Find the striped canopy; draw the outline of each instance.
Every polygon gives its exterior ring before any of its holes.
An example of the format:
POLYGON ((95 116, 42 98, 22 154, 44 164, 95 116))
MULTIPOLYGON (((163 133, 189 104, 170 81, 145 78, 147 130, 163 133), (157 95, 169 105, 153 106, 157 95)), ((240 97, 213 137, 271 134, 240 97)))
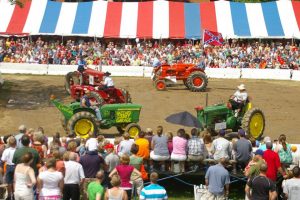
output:
POLYGON ((119 38, 191 38, 197 39, 202 38, 202 34, 204 29, 221 32, 225 38, 300 38, 300 2, 282 1, 263 3, 238 3, 225 1, 198 3, 187 3, 163 1, 139 2, 114 2, 98 1, 79 3, 64 3, 45 0, 32 0, 27 2, 23 8, 10 4, 7 0, 0 0, 0 34, 61 35, 79 35, 96 37, 119 38))

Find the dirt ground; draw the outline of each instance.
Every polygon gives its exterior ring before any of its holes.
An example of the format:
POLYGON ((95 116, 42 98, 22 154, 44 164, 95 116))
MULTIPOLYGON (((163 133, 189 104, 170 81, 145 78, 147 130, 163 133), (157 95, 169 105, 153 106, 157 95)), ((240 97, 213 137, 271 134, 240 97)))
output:
MULTIPOLYGON (((143 105, 139 124, 144 128, 149 127, 155 129, 156 126, 162 125, 166 131, 175 131, 182 126, 179 126, 167 123, 164 119, 171 114, 183 111, 187 111, 196 116, 195 107, 201 105, 205 105, 205 97, 207 92, 209 95, 209 105, 228 101, 228 97, 236 91, 236 86, 242 83, 246 84, 248 93, 252 98, 253 105, 262 109, 266 117, 266 127, 264 135, 268 135, 274 138, 283 133, 288 136, 288 140, 292 143, 300 143, 300 137, 299 130, 300 118, 298 114, 300 113, 300 83, 289 81, 254 80, 218 79, 209 79, 208 88, 205 93, 193 93, 188 90, 182 85, 178 85, 163 92, 157 92, 152 85, 152 81, 148 78, 118 77, 114 77, 115 86, 127 89, 130 93, 134 102, 143 105)), ((52 135, 58 131, 63 133, 59 118, 60 114, 58 110, 49 103, 49 95, 54 94, 65 103, 69 103, 71 99, 66 93, 63 86, 64 80, 64 76, 44 76, 22 75, 2 75, 6 82, 4 86, 0 91, 0 135, 16 132, 19 125, 24 124, 28 127, 36 128, 39 126, 43 127, 48 135, 52 135)), ((103 131, 109 133, 117 133, 116 128, 109 130, 103 131)), ((191 129, 185 126, 186 130, 191 129)))

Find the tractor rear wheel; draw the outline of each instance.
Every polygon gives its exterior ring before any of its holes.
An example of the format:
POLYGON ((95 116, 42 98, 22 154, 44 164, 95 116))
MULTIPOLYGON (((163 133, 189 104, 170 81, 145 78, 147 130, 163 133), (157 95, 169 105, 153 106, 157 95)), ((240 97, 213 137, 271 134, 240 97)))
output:
POLYGON ((265 127, 265 118, 263 113, 260 109, 256 108, 252 108, 246 112, 242 120, 242 127, 250 137, 252 137, 256 139, 259 139, 263 134, 265 127))
POLYGON ((166 82, 163 80, 159 80, 155 81, 155 86, 158 91, 162 91, 166 90, 166 82))
POLYGON ((96 91, 91 91, 90 96, 90 98, 92 102, 96 102, 98 104, 96 105, 102 106, 104 104, 104 100, 99 93, 95 92, 96 91))
POLYGON ((125 129, 126 132, 128 132, 131 138, 135 138, 141 131, 141 127, 137 124, 135 123, 131 123, 127 125, 125 129))
POLYGON ((130 94, 126 89, 122 88, 120 88, 121 91, 125 101, 123 102, 126 103, 132 103, 131 95, 130 94))
POLYGON ((206 75, 205 74, 205 73, 199 71, 195 71, 190 74, 187 79, 187 84, 189 89, 194 92, 198 92, 205 91, 205 90, 207 86, 208 80, 206 75))
POLYGON ((82 138, 87 138, 89 137, 89 133, 91 132, 95 135, 97 135, 98 131, 98 128, 96 120, 97 119, 95 115, 89 112, 83 111, 81 112, 75 113, 70 119, 67 126, 68 126, 69 134, 69 135, 74 136, 79 136, 82 138))
POLYGON ((78 72, 70 72, 66 74, 65 77, 65 89, 69 95, 70 93, 71 95, 71 85, 75 84, 79 84, 80 83, 79 80, 78 76, 75 74, 78 72))

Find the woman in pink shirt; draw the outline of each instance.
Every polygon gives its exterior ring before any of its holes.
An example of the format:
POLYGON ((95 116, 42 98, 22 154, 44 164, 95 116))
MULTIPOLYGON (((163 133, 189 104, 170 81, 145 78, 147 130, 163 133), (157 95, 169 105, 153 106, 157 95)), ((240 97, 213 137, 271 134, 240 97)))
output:
POLYGON ((184 172, 185 171, 184 167, 185 163, 186 158, 187 159, 186 153, 187 147, 187 141, 185 138, 185 130, 183 129, 179 129, 177 132, 177 136, 173 137, 173 151, 171 155, 171 161, 172 161, 171 165, 172 171, 174 168, 174 161, 178 161, 180 166, 180 172, 184 172))

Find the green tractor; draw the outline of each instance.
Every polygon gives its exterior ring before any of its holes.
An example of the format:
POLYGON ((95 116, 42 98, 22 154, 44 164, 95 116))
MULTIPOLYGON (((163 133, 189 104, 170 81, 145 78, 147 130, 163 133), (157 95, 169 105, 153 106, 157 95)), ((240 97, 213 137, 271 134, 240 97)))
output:
POLYGON ((201 125, 202 131, 205 128, 210 131, 216 133, 217 130, 224 129, 231 129, 234 133, 240 128, 244 129, 248 136, 253 138, 258 139, 262 136, 265 128, 265 118, 263 113, 260 109, 256 108, 252 108, 251 102, 247 101, 243 108, 240 112, 236 114, 236 111, 232 109, 231 103, 229 102, 226 104, 219 104, 211 106, 204 107, 196 107, 197 114, 197 118, 201 125))
POLYGON ((129 133, 131 137, 134 137, 140 133, 141 129, 139 125, 138 125, 141 108, 143 106, 136 104, 106 104, 101 106, 100 110, 102 117, 105 122, 103 123, 98 122, 95 111, 90 108, 85 108, 81 107, 79 102, 74 102, 68 105, 64 105, 52 96, 51 101, 63 115, 61 120, 64 128, 67 132, 69 136, 79 136, 82 138, 87 138, 90 132, 97 135, 100 129, 108 129, 115 126, 120 134, 124 133, 125 131, 129 133))

